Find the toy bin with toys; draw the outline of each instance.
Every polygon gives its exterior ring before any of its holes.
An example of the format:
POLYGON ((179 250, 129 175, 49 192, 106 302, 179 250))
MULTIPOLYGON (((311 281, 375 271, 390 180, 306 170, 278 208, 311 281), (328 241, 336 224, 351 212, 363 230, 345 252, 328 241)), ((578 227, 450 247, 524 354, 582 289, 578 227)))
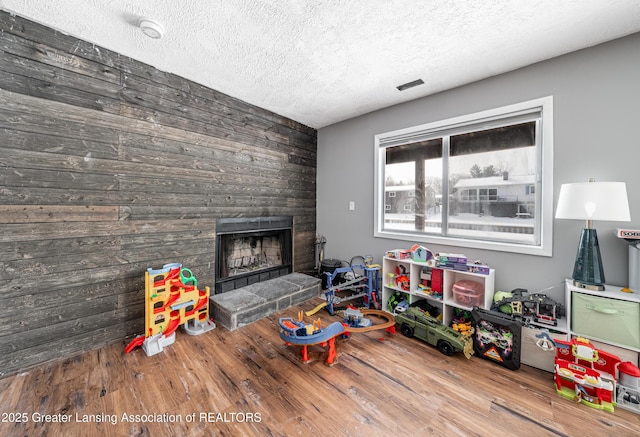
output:
POLYGON ((458 304, 467 307, 482 306, 484 299, 484 285, 475 281, 463 279, 454 283, 452 289, 454 301, 458 304))

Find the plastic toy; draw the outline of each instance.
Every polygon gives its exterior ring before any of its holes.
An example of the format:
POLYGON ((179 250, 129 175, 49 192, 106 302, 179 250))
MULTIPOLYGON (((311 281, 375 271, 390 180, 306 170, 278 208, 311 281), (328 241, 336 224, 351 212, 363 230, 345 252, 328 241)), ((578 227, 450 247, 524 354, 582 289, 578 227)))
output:
POLYGON ((569 341, 555 340, 556 354, 554 370, 554 379, 557 393, 561 396, 584 404, 590 407, 611 412, 614 411, 616 387, 616 378, 617 368, 621 360, 615 355, 595 348, 586 338, 574 338, 569 341))
POLYGON ((640 369, 632 363, 627 361, 620 364, 618 367, 619 382, 617 390, 617 406, 624 409, 637 413, 640 413, 640 369))
POLYGON ((406 299, 406 295, 404 293, 397 291, 392 294, 389 298, 387 302, 387 306, 388 310, 392 313, 398 313, 404 311, 408 307, 408 303, 406 299))
POLYGON ((532 319, 536 322, 553 326, 557 326, 557 319, 565 315, 565 310, 563 306, 542 293, 536 293, 526 296, 528 292, 526 289, 518 288, 509 293, 507 292, 497 292, 494 296, 494 301, 490 309, 509 314, 513 314, 525 318, 532 319))
POLYGON ((184 330, 188 335, 198 335, 213 329, 217 326, 208 318, 209 293, 209 286, 204 290, 200 290, 196 287, 197 281, 190 270, 183 268, 181 264, 165 264, 162 269, 156 270, 149 268, 145 273, 145 334, 135 337, 125 348, 126 353, 141 345, 148 357, 161 352, 163 348, 174 343, 176 329, 182 325, 184 330))
POLYGON ((410 280, 406 273, 406 269, 404 265, 397 265, 396 268, 395 286, 400 289, 408 291, 410 287, 410 280))
POLYGON ((345 324, 352 328, 362 328, 372 326, 372 320, 365 318, 363 313, 357 309, 353 308, 347 308, 344 312, 344 324, 345 324))
POLYGON ((336 363, 337 354, 335 340, 337 336, 348 337, 349 333, 385 329, 392 333, 395 321, 392 315, 384 311, 372 309, 352 310, 344 316, 353 322, 353 326, 346 322, 333 322, 324 329, 319 318, 311 324, 304 323, 302 311, 298 315, 297 321, 289 317, 279 318, 280 332, 280 337, 284 340, 286 345, 302 345, 302 360, 305 364, 309 361, 308 352, 308 346, 315 345, 328 346, 328 352, 325 364, 330 366, 336 363), (381 324, 367 324, 367 326, 359 326, 366 323, 361 321, 368 315, 374 315, 387 320, 381 324), (359 315, 354 313, 359 311, 359 315))
POLYGON ((442 316, 440 309, 436 306, 429 303, 429 301, 423 299, 411 303, 410 307, 417 307, 432 317, 438 319, 441 323, 443 315, 442 316))
MULTIPOLYGON (((420 273, 420 281, 418 284, 417 288, 422 292, 429 295, 435 299, 442 299, 442 286, 441 275, 442 271, 425 265, 422 269, 420 273), (434 278, 440 278, 440 284, 439 286, 435 283, 434 278)), ((391 286, 395 286, 393 283, 391 286)))
POLYGON ((464 333, 468 332, 472 330, 472 319, 470 311, 459 308, 454 308, 453 318, 451 321, 451 328, 458 332, 464 333))
POLYGON ((409 259, 412 257, 412 253, 413 253, 411 250, 395 249, 394 250, 390 250, 385 253, 387 257, 401 260, 404 259, 409 259))
POLYGON ((640 414, 640 369, 634 364, 630 362, 622 362, 618 356, 596 348, 587 339, 578 337, 569 341, 555 340, 556 352, 554 371, 554 379, 557 393, 563 397, 579 402, 593 408, 613 412, 615 406, 640 414))
POLYGON ((437 347, 439 351, 445 355, 450 356, 465 349, 465 343, 469 339, 460 333, 450 328, 443 325, 435 318, 430 316, 416 307, 409 307, 406 311, 395 316, 395 321, 400 327, 401 333, 407 337, 415 337, 424 341, 433 346, 437 347))
POLYGON ((370 263, 371 259, 367 258, 364 265, 356 264, 346 267, 337 268, 331 272, 326 272, 327 278, 326 284, 331 284, 325 293, 326 304, 318 307, 320 308, 325 307, 331 315, 334 315, 334 305, 347 301, 362 298, 365 306, 369 308, 378 306, 379 292, 381 283, 380 270, 380 265, 370 263), (350 278, 340 284, 334 285, 335 276, 349 274, 350 278), (352 291, 352 289, 358 291, 350 296, 337 297, 336 292, 352 291), (355 275, 355 269, 364 271, 364 275, 355 275))
POLYGON ((285 341, 287 345, 294 344, 303 346, 302 351, 302 361, 306 363, 309 360, 307 346, 318 344, 329 347, 326 363, 328 365, 334 364, 337 354, 335 347, 335 337, 344 333, 344 326, 339 322, 333 322, 326 328, 322 328, 319 318, 312 324, 305 324, 302 319, 302 314, 299 314, 297 322, 290 317, 279 319, 280 331, 280 337, 285 341))
POLYGON ((454 301, 458 304, 471 308, 475 306, 479 306, 483 300, 484 294, 484 285, 475 281, 467 280, 460 280, 453 284, 452 291, 454 301))
POLYGON ((427 262, 433 259, 433 252, 427 248, 416 244, 411 247, 412 255, 412 259, 417 262, 427 262))
POLYGON ((545 351, 550 351, 555 350, 555 343, 554 339, 550 336, 548 331, 543 330, 539 333, 534 335, 536 339, 537 337, 536 345, 540 348, 545 351))

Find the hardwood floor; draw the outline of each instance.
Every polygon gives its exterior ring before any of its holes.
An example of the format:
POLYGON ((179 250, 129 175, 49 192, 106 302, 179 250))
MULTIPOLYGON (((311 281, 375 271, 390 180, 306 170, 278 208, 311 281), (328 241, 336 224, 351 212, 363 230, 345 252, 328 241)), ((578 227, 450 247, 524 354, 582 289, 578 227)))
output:
MULTIPOLYGON (((448 436, 640 436, 640 416, 619 408, 611 414, 565 400, 554 392, 552 374, 526 366, 517 371, 511 371, 475 356, 468 360, 461 354, 448 357, 418 340, 379 331, 353 334, 349 340, 337 340, 338 361, 331 367, 325 365, 326 349, 319 346, 309 347, 309 363, 302 363, 299 347, 284 345, 278 334, 278 317, 295 316, 299 310, 310 310, 321 301, 313 300, 232 332, 220 327, 204 335, 191 337, 179 330, 176 342, 157 355, 148 358, 139 347, 129 354, 123 352, 126 342, 40 367, 0 380, 0 436, 123 436, 303 436, 318 435, 354 436, 423 435, 448 436)), ((324 325, 340 319, 322 311, 307 321, 320 317, 324 325)))

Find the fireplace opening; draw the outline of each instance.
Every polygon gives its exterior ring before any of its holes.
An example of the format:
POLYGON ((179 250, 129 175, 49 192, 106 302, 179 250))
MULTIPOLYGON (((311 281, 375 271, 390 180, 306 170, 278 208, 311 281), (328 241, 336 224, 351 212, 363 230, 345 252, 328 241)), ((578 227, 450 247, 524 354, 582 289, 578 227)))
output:
POLYGON ((217 219, 216 224, 216 268, 215 293, 224 293, 251 284, 291 273, 292 269, 292 217, 258 217, 256 218, 235 218, 217 219))

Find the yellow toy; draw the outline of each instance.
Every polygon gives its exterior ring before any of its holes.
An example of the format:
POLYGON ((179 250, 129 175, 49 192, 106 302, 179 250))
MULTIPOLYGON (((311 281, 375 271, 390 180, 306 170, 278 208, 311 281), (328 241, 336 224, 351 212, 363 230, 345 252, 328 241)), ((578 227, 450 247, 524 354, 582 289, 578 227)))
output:
POLYGON ((135 347, 141 346, 148 356, 154 355, 162 351, 163 347, 173 344, 177 328, 182 325, 184 330, 190 335, 198 335, 215 328, 215 324, 208 318, 208 307, 210 291, 208 286, 203 290, 197 289, 197 281, 189 269, 182 268, 181 263, 165 264, 162 269, 156 270, 149 268, 145 273, 145 334, 137 337, 124 349, 127 354, 135 347))

